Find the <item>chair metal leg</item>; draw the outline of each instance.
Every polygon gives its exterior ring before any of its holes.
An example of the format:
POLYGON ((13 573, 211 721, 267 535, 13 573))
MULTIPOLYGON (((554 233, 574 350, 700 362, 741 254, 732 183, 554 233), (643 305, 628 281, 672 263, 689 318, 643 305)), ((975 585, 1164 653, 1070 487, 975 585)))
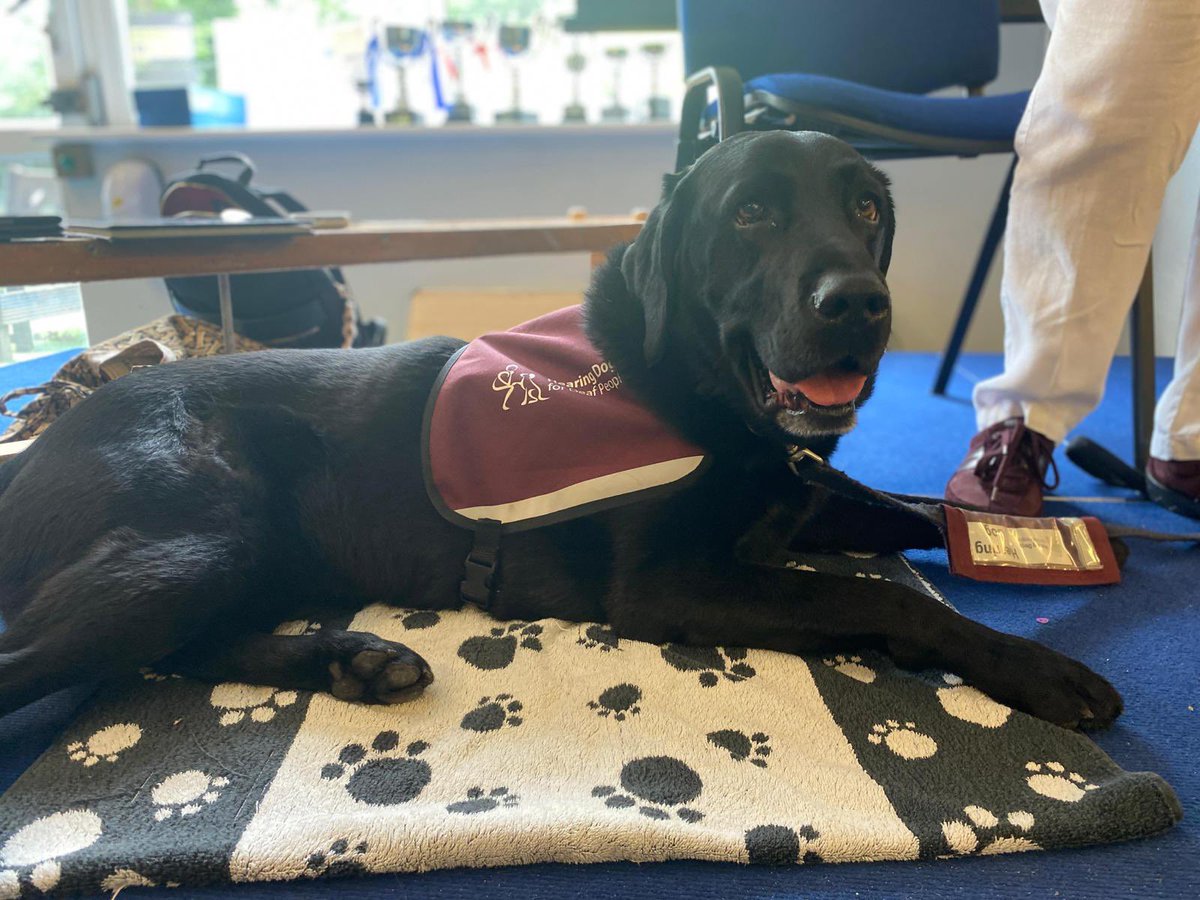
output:
POLYGON ((1066 447, 1067 456, 1080 467, 1097 479, 1114 486, 1125 487, 1147 494, 1144 473, 1148 458, 1156 397, 1152 257, 1148 257, 1145 271, 1130 314, 1131 368, 1132 372, 1133 448, 1134 467, 1128 464, 1086 437, 1078 436, 1068 441, 1066 447))
POLYGON ((1147 258, 1146 267, 1132 309, 1130 321, 1131 365, 1132 370, 1134 458, 1135 465, 1139 472, 1144 471, 1149 455, 1149 447, 1152 433, 1156 398, 1154 317, 1153 300, 1153 273, 1152 255, 1147 258))
POLYGON ((935 395, 943 395, 958 358, 985 282, 990 271, 998 245, 1005 230, 1012 182, 1017 159, 1014 155, 998 198, 992 218, 985 236, 968 286, 962 301, 954 327, 941 359, 933 390, 935 395))

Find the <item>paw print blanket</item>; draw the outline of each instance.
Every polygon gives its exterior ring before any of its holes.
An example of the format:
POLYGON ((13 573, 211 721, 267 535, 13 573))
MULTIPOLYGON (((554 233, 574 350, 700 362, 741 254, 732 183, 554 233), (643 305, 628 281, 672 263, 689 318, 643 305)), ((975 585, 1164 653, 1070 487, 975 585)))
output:
MULTIPOLYGON (((358 612, 349 626, 410 645, 430 661, 438 678, 420 698, 400 706, 361 706, 315 695, 237 684, 205 685, 149 671, 100 697, 0 800, 0 898, 117 890, 127 885, 198 885, 541 862, 652 861, 680 858, 777 865, 936 858, 1057 848, 1153 835, 1181 817, 1174 791, 1156 774, 1123 772, 1088 739, 1012 711, 944 672, 906 673, 868 652, 803 658, 735 647, 704 649, 623 641, 602 625, 557 621, 497 622, 474 608, 442 614, 377 606, 358 612)), ((903 581, 929 591, 901 557, 868 559, 834 556, 796 560, 795 565, 903 581)), ((312 619, 280 626, 291 634, 321 627, 312 619)))

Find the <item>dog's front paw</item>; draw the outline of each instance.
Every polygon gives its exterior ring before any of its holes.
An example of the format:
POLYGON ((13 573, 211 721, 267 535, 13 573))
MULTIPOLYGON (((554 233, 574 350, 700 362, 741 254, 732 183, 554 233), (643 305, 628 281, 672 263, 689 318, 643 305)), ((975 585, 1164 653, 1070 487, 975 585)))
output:
POLYGON ((416 697, 434 680, 431 668, 421 657, 402 644, 391 642, 367 633, 348 632, 353 638, 344 646, 339 647, 328 667, 331 678, 330 694, 342 700, 390 704, 400 703, 416 697))
POLYGON ((1014 638, 1011 645, 1002 649, 998 655, 999 664, 991 667, 988 673, 976 673, 975 685, 1000 702, 1066 728, 1096 728, 1109 726, 1122 712, 1123 702, 1119 693, 1108 681, 1079 662, 1039 644, 1014 638))

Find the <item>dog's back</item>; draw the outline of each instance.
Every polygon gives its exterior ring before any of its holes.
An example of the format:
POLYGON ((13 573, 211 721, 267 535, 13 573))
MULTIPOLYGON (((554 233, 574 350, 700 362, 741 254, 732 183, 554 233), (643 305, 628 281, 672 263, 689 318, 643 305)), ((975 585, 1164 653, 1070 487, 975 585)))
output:
MULTIPOLYGON (((269 618, 296 598, 321 542, 317 522, 336 512, 327 500, 322 510, 322 485, 331 466, 358 466, 369 483, 373 461, 360 448, 386 446, 401 456, 416 453, 423 399, 441 366, 461 341, 434 339, 363 351, 275 351, 177 363, 132 374, 106 386, 62 416, 32 447, 0 468, 0 610, 8 628, 0 637, 0 712, 71 681, 144 665, 172 652, 215 624, 269 618)), ((410 460, 402 468, 420 471, 410 460)))

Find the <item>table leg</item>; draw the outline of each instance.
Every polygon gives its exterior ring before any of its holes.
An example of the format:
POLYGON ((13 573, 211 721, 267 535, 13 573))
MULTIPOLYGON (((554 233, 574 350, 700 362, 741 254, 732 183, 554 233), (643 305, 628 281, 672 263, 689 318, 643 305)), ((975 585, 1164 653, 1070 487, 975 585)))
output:
POLYGON ((224 353, 234 353, 236 348, 232 306, 232 297, 230 277, 227 273, 220 273, 217 277, 218 281, 219 301, 224 353))

